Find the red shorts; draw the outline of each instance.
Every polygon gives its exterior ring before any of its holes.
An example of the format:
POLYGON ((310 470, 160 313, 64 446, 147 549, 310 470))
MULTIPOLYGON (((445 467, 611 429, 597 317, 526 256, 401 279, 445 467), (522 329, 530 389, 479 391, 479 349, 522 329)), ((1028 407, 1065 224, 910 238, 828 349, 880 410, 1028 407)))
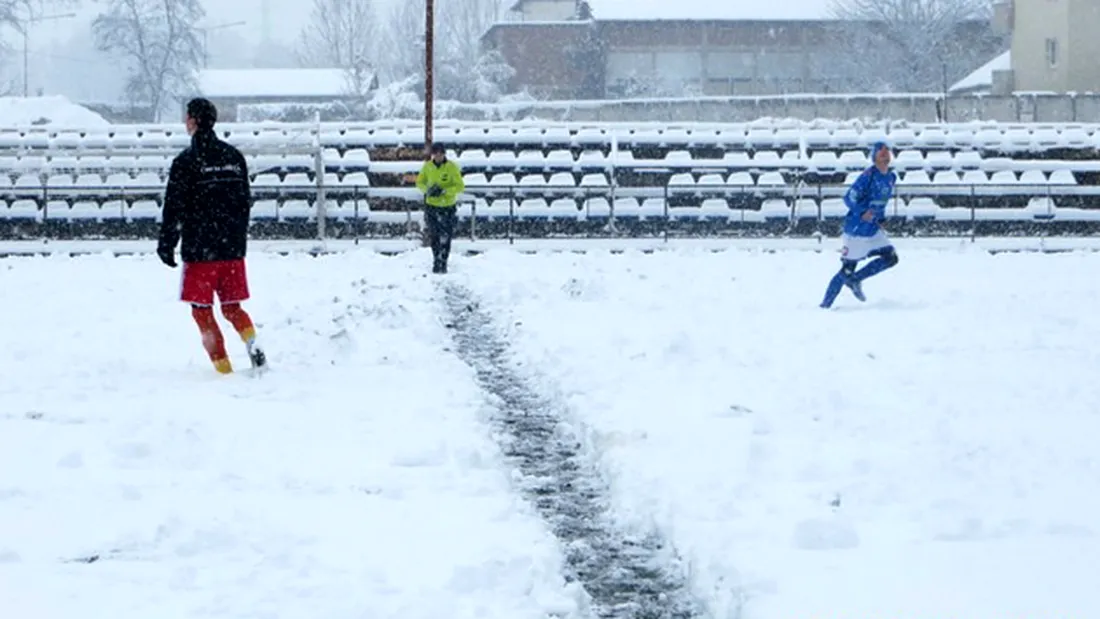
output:
POLYGON ((183 263, 181 290, 181 301, 194 305, 209 306, 214 305, 214 294, 222 304, 242 302, 250 298, 244 259, 237 260, 183 263))

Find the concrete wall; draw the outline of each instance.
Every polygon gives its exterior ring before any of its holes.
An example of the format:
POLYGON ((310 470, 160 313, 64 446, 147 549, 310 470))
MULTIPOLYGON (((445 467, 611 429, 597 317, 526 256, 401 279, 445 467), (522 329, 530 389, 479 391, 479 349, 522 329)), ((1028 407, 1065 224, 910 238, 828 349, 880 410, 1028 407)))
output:
POLYGON ((805 96, 644 100, 628 101, 539 102, 528 105, 477 106, 476 111, 486 120, 515 118, 578 121, 664 121, 745 122, 763 118, 790 118, 802 120, 828 119, 839 120, 889 120, 928 123, 938 122, 995 121, 1005 122, 1100 123, 1100 94, 1094 95, 1075 95, 953 96, 945 101, 937 95, 862 95, 819 97, 805 96))
POLYGON ((1012 45, 1012 58, 1015 77, 1015 88, 1020 91, 1046 91, 1065 92, 1069 89, 1071 42, 1070 31, 1070 5, 1075 0, 1015 0, 1012 45), (1048 38, 1057 41, 1057 63, 1052 67, 1048 60, 1046 45, 1048 38))
POLYGON ((1070 12, 1071 16, 1069 27, 1069 47, 1066 51, 1069 75, 1065 90, 1077 92, 1100 92, 1100 35, 1100 3, 1096 0, 1070 0, 1072 3, 1070 12))

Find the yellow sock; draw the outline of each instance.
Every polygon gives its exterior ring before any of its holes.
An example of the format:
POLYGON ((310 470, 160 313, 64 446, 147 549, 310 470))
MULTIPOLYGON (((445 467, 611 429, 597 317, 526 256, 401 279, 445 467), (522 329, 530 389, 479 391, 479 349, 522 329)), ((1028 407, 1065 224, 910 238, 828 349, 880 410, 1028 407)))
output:
POLYGON ((254 340, 256 336, 256 332, 254 327, 249 327, 239 332, 239 334, 243 342, 248 343, 254 340))
POLYGON ((216 370, 216 371, 222 374, 229 374, 233 372, 232 367, 230 362, 228 358, 220 359, 212 361, 216 370))

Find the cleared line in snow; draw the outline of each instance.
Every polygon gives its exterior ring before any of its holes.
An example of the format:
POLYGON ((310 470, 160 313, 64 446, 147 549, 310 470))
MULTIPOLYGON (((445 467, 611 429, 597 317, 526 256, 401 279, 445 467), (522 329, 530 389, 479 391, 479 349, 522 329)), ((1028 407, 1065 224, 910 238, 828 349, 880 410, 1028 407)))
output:
POLYGON ((580 583, 589 595, 595 616, 603 618, 647 618, 676 619, 703 616, 703 605, 693 598, 674 552, 656 531, 638 536, 617 525, 609 513, 605 480, 564 418, 562 409, 543 397, 508 365, 509 346, 497 333, 491 316, 465 288, 448 282, 443 288, 457 354, 476 371, 480 386, 497 400, 495 419, 498 440, 505 455, 513 461, 523 476, 521 483, 525 495, 534 504, 564 548, 567 570, 566 578, 580 583))

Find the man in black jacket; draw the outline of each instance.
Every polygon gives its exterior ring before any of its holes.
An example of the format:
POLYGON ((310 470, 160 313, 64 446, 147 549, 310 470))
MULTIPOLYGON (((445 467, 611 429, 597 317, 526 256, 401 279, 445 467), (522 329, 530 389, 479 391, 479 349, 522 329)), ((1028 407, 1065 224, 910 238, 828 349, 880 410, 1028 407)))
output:
POLYGON ((192 315, 200 330, 204 347, 218 372, 225 374, 232 372, 223 337, 213 312, 214 298, 216 294, 224 316, 234 327, 246 345, 253 368, 266 366, 266 358, 256 339, 256 330, 250 317, 240 305, 249 298, 245 261, 251 204, 251 196, 247 162, 236 148, 218 138, 214 130, 218 114, 215 106, 207 99, 197 98, 188 102, 185 123, 193 142, 174 159, 165 191, 163 217, 156 253, 167 266, 176 267, 175 248, 182 238, 180 255, 183 265, 181 300, 192 305, 192 315))

